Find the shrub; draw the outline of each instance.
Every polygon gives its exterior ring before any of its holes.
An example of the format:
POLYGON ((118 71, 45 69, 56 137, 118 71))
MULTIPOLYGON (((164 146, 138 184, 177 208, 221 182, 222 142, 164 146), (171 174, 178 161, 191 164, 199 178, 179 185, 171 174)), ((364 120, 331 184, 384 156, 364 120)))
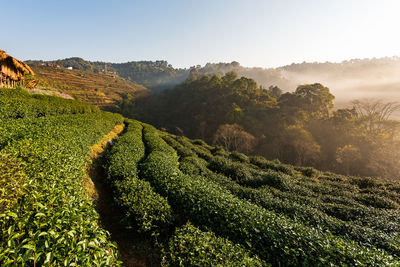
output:
POLYGON ((250 161, 248 157, 244 154, 236 151, 230 153, 229 158, 235 161, 238 161, 244 163, 249 163, 250 161))
POLYGON ((399 205, 395 202, 387 198, 378 196, 379 195, 373 194, 363 194, 357 197, 356 196, 356 200, 365 205, 370 206, 377 208, 388 209, 398 209, 399 205))
POLYGON ((200 139, 193 139, 192 142, 192 144, 202 146, 206 148, 210 147, 212 146, 210 146, 204 141, 200 139))
POLYGON ((21 89, 2 89, 0 92, 0 119, 32 118, 46 116, 66 114, 78 114, 99 112, 98 108, 94 106, 76 101, 77 100, 64 99, 56 96, 38 95, 32 95, 21 89))
POLYGON ((281 199, 269 190, 265 190, 265 188, 255 189, 241 186, 223 175, 207 172, 206 177, 212 181, 217 183, 227 189, 232 193, 242 199, 248 200, 268 210, 283 214, 293 219, 299 220, 314 227, 320 227, 328 230, 334 234, 353 239, 353 240, 358 242, 369 243, 396 255, 400 255, 400 250, 392 245, 396 241, 391 235, 385 232, 351 223, 345 222, 330 216, 317 208, 311 207, 308 205, 299 203, 294 199, 281 199))
POLYGON ((142 140, 142 126, 137 122, 128 119, 126 128, 126 132, 116 140, 115 144, 112 148, 107 155, 107 164, 106 169, 108 174, 107 176, 110 180, 121 179, 129 177, 137 177, 137 163, 144 157, 145 153, 145 148, 144 144, 142 140))
POLYGON ((286 174, 277 172, 272 170, 262 171, 255 169, 248 165, 236 162, 233 162, 227 158, 216 156, 210 160, 208 167, 212 170, 218 173, 221 173, 231 178, 239 183, 239 184, 256 187, 264 185, 269 185, 277 188, 283 190, 287 190, 291 187, 292 183, 291 178, 286 174))
POLYGON ((150 154, 141 167, 146 178, 161 192, 168 197, 171 206, 183 213, 186 217, 197 224, 206 226, 218 234, 228 237, 232 240, 241 243, 259 255, 275 264, 291 265, 306 264, 320 265, 333 264, 353 264, 360 262, 378 264, 378 262, 389 262, 393 260, 382 252, 359 247, 354 243, 321 232, 315 228, 307 227, 263 209, 246 201, 240 200, 222 188, 200 176, 191 177, 186 175, 182 175, 176 167, 173 158, 162 152, 155 151, 150 154))
POLYGON ((350 183, 356 185, 361 189, 377 187, 382 184, 378 182, 377 179, 370 177, 353 177, 350 179, 350 183))
POLYGON ((68 115, 12 120, 5 122, 0 122, 0 128, 8 128, 9 132, 0 132, 0 139, 4 140, 11 136, 13 141, 3 143, 2 152, 21 162, 22 171, 26 174, 26 194, 11 209, 0 213, 0 265, 4 266, 63 265, 119 265, 118 253, 115 245, 110 241, 109 233, 98 225, 98 215, 82 184, 88 154, 90 146, 96 143, 117 124, 122 123, 122 116, 116 114, 102 113, 94 114, 68 115))
POLYGON ((195 142, 192 143, 188 138, 179 136, 179 138, 177 135, 176 139, 182 146, 189 149, 194 152, 197 156, 203 159, 208 160, 213 156, 207 146, 200 145, 194 144, 195 142))
POLYGON ((157 235, 161 232, 166 231, 171 223, 173 218, 171 212, 171 208, 166 199, 155 193, 149 182, 141 180, 135 177, 129 177, 114 183, 114 197, 116 202, 125 212, 125 216, 123 219, 124 223, 129 226, 139 227, 138 231, 148 232, 157 235))
POLYGON ((251 157, 250 158, 250 163, 254 164, 255 165, 262 169, 269 169, 277 171, 293 176, 295 175, 295 172, 293 168, 283 164, 271 161, 268 160, 263 157, 259 156, 253 156, 251 157))
POLYGON ((207 166, 207 162, 203 159, 195 157, 186 157, 180 159, 179 169, 184 173, 187 174, 198 175, 203 174, 208 172, 207 166))
POLYGON ((148 182, 140 180, 137 165, 145 155, 145 147, 142 138, 142 133, 143 127, 139 122, 132 120, 126 120, 127 127, 125 133, 119 137, 115 144, 107 155, 107 163, 105 167, 108 174, 108 180, 113 190, 113 194, 116 204, 125 214, 124 223, 135 228, 139 227, 139 231, 147 232, 157 236, 162 232, 167 230, 172 221, 172 213, 171 208, 166 199, 156 193, 148 182))
POLYGON ((10 208, 16 204, 23 194, 26 181, 26 175, 23 170, 19 161, 11 158, 6 155, 0 153, 0 212, 10 208))
POLYGON ((311 178, 317 178, 319 177, 321 173, 317 170, 311 167, 297 167, 297 165, 294 169, 301 172, 304 176, 311 178))
POLYGON ((168 197, 169 202, 173 208, 184 216, 198 225, 202 225, 219 235, 227 237, 231 240, 242 244, 253 252, 258 254, 263 259, 267 260, 276 265, 341 265, 370 264, 374 265, 396 263, 398 262, 384 252, 374 249, 363 248, 351 241, 347 241, 323 232, 316 228, 312 228, 293 221, 287 218, 268 211, 247 201, 241 200, 222 187, 202 176, 191 176, 185 175, 176 167, 177 161, 175 157, 162 151, 153 150, 140 166, 141 172, 148 181, 162 194, 168 197))
POLYGON ((211 151, 214 156, 229 157, 229 152, 225 150, 222 146, 215 146, 213 150, 211 150, 211 151))
POLYGON ((192 157, 197 156, 195 152, 194 152, 189 148, 184 146, 173 138, 171 135, 165 135, 161 137, 171 146, 171 147, 175 149, 180 157, 192 157))
POLYGON ((171 238, 166 249, 163 252, 163 266, 246 266, 267 266, 264 264, 256 257, 251 257, 249 253, 242 247, 231 242, 225 238, 217 237, 213 232, 204 232, 189 223, 177 229, 171 238))
POLYGON ((145 140, 146 144, 146 147, 149 153, 153 151, 162 151, 169 154, 174 155, 177 159, 177 154, 175 150, 171 147, 161 138, 160 137, 157 132, 157 129, 150 125, 146 124, 143 123, 143 136, 145 140))

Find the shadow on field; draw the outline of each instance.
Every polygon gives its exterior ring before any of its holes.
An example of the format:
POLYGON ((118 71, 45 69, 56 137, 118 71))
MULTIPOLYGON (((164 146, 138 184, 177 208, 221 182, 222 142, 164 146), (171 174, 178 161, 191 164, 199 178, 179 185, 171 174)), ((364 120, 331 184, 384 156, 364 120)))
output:
MULTIPOLYGON (((95 190, 94 201, 97 210, 100 215, 100 226, 110 232, 112 241, 116 242, 123 262, 123 266, 135 266, 139 267, 144 266, 160 266, 160 251, 152 245, 153 243, 149 237, 139 233, 134 229, 128 228, 121 224, 121 219, 123 219, 124 215, 113 203, 112 190, 106 182, 106 175, 103 167, 104 159, 104 154, 99 154, 96 158, 92 159, 92 163, 90 167, 87 171, 88 175, 94 183, 95 190)), ((104 150, 106 154, 108 149, 104 150)))

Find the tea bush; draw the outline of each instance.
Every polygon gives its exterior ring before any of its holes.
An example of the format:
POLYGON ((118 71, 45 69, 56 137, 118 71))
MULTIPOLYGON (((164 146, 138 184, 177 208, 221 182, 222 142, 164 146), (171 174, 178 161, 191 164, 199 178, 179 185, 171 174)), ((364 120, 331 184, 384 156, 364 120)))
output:
POLYGON ((0 153, 0 212, 10 208, 15 205, 24 193, 24 189, 26 182, 26 175, 23 170, 21 164, 18 160, 10 158, 6 155, 0 153))
MULTIPOLYGON (((112 141, 104 162, 107 182, 110 186, 116 207, 123 215, 123 222, 130 231, 137 231, 156 236, 157 245, 163 245, 162 265, 167 266, 262 266, 270 264, 279 266, 400 266, 400 183, 366 177, 352 177, 323 172, 307 167, 295 167, 256 156, 249 156, 236 152, 229 152, 220 147, 213 147, 200 140, 193 140, 160 132, 150 125, 133 120, 125 120, 125 130, 119 138, 112 141)), ((98 215, 82 184, 89 147, 97 142, 117 124, 121 124, 124 119, 119 115, 100 112, 95 108, 77 102, 45 96, 30 95, 21 90, 0 90, 0 215, 0 264, 4 266, 67 265, 84 266, 89 265, 116 266, 121 264, 116 247, 110 240, 108 232, 98 226, 98 215)))
MULTIPOLYGON (((167 196, 170 203, 174 210, 179 211, 188 219, 199 225, 203 225, 219 235, 227 237, 233 241, 244 245, 263 259, 277 265, 297 265, 301 264, 314 265, 369 264, 376 265, 394 263, 398 262, 383 251, 366 247, 361 247, 354 242, 346 239, 342 239, 322 231, 317 227, 312 228, 293 221, 288 218, 266 210, 252 203, 239 199, 226 189, 207 179, 202 176, 190 176, 182 174, 177 167, 176 159, 173 155, 165 153, 164 150, 153 150, 141 165, 141 172, 161 194, 167 196)), ((158 138, 155 133, 151 138, 158 138)))
POLYGON ((60 97, 35 94, 33 95, 21 89, 0 89, 0 119, 4 120, 9 119, 34 117, 32 118, 45 116, 65 114, 78 114, 99 112, 98 108, 91 105, 82 103, 75 100, 59 98, 60 97))
POLYGON ((108 173, 107 177, 113 191, 113 196, 117 205, 125 214, 123 221, 127 225, 152 234, 157 236, 161 232, 168 228, 172 221, 172 215, 170 206, 166 199, 154 192, 149 182, 140 180, 137 165, 141 159, 145 156, 145 148, 142 139, 143 128, 139 122, 131 120, 126 120, 126 131, 118 139, 115 144, 107 155, 107 163, 105 167, 108 173))
POLYGON ((250 267, 257 266, 268 266, 256 257, 252 257, 244 248, 227 240, 227 239, 215 236, 215 234, 211 232, 204 232, 189 223, 175 231, 174 235, 170 239, 167 247, 163 252, 163 266, 246 266, 250 267))
POLYGON ((25 177, 26 184, 24 197, 12 207, 0 213, 0 262, 1 266, 44 265, 120 265, 116 246, 110 241, 108 232, 98 226, 98 215, 92 202, 82 184, 89 147, 97 142, 117 124, 122 123, 122 116, 108 113, 78 115, 65 115, 4 121, 0 121, 0 128, 8 128, 9 132, 0 131, 0 140, 4 140, 13 135, 13 128, 18 133, 15 137, 8 140, 1 148, 1 152, 16 160, 20 161, 25 177))

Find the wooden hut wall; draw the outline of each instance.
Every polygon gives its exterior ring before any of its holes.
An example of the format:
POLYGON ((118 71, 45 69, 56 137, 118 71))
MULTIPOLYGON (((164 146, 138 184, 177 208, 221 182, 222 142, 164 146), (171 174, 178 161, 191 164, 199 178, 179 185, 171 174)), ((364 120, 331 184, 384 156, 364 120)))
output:
POLYGON ((19 84, 23 83, 24 78, 24 74, 34 75, 34 73, 30 67, 27 64, 12 57, 7 54, 2 50, 0 50, 0 87, 14 87, 19 84))

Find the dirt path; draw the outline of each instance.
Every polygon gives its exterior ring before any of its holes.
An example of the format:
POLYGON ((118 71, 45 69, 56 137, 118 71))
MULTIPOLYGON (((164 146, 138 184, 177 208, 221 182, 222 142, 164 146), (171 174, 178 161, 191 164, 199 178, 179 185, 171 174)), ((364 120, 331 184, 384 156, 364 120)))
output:
POLYGON ((124 266, 133 266, 137 267, 148 266, 160 266, 159 252, 152 246, 152 242, 147 237, 137 233, 134 229, 128 229, 119 223, 124 216, 118 209, 114 207, 111 190, 106 183, 106 174, 103 167, 105 157, 104 156, 108 149, 111 141, 116 138, 123 132, 124 125, 117 125, 114 130, 104 137, 101 142, 93 146, 90 152, 90 160, 86 170, 87 176, 85 177, 84 184, 89 193, 89 196, 93 198, 96 205, 97 210, 100 215, 100 225, 105 229, 111 233, 111 239, 117 244, 124 266))

